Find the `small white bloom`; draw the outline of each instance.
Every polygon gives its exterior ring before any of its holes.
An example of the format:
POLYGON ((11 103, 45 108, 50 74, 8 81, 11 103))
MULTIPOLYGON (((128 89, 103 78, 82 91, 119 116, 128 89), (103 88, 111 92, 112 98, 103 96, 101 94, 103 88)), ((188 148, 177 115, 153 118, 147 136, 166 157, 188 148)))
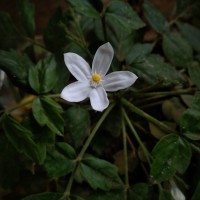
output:
POLYGON ((171 191, 170 191, 172 196, 174 199, 175 200, 185 200, 185 197, 181 190, 177 187, 176 183, 172 180, 170 181, 171 185, 171 191))
POLYGON ((71 73, 77 80, 76 82, 70 84, 63 89, 60 96, 65 100, 71 102, 79 102, 89 97, 93 110, 102 111, 109 106, 109 102, 106 91, 111 92, 126 88, 131 86, 135 82, 138 77, 131 72, 127 71, 119 71, 111 73, 107 75, 106 74, 111 64, 113 58, 114 52, 112 47, 110 43, 106 43, 98 48, 94 57, 92 64, 92 70, 89 65, 83 58, 78 55, 74 53, 64 53, 64 60, 67 67, 71 73))

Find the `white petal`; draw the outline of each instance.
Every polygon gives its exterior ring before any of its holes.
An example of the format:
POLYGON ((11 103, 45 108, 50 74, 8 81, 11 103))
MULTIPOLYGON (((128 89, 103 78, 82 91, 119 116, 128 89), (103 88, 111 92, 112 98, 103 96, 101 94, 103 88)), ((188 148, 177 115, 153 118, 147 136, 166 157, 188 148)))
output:
POLYGON ((171 194, 174 199, 175 200, 185 200, 185 197, 181 190, 177 187, 176 183, 172 180, 171 182, 170 180, 171 186, 171 194))
POLYGON ((67 101, 72 102, 79 102, 87 98, 88 97, 91 90, 90 84, 89 81, 81 82, 77 81, 77 82, 72 83, 65 87, 62 91, 60 95, 60 97, 67 101))
POLYGON ((109 103, 109 100, 108 100, 106 92, 103 87, 99 87, 99 88, 92 89, 89 95, 90 100, 92 108, 95 110, 99 111, 103 111, 104 109, 108 107, 109 103))
POLYGON ((88 63, 80 56, 74 53, 65 53, 64 56, 64 60, 67 67, 73 76, 79 81, 88 80, 88 79, 91 75, 91 69, 88 63))
POLYGON ((106 74, 111 64, 113 58, 114 52, 113 48, 112 47, 109 42, 108 42, 98 48, 94 57, 92 65, 92 73, 97 73, 103 76, 106 74))
POLYGON ((107 75, 103 78, 102 83, 105 90, 108 91, 112 92, 115 91, 129 87, 136 81, 138 77, 133 73, 128 71, 116 71, 118 72, 114 72, 107 75))

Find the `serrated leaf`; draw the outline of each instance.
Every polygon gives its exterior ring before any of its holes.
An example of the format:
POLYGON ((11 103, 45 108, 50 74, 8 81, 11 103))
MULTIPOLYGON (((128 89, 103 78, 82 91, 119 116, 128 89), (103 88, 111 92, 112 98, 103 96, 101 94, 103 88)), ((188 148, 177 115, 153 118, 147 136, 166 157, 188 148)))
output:
POLYGON ((17 0, 17 4, 19 9, 20 18, 26 33, 29 37, 33 38, 35 33, 35 19, 34 21, 35 13, 35 9, 34 4, 31 3, 30 0, 17 0))
POLYGON ((194 97, 194 99, 191 107, 189 108, 184 112, 180 122, 180 127, 183 134, 187 137, 191 139, 197 140, 200 136, 200 101, 200 92, 197 92, 194 97))
POLYGON ((75 10, 77 12, 83 15, 94 18, 99 18, 100 15, 99 14, 97 11, 88 0, 67 0, 67 1, 75 10))
POLYGON ((181 80, 180 75, 174 66, 164 62, 164 58, 159 55, 153 54, 151 54, 143 59, 143 61, 139 63, 134 63, 130 69, 132 71, 139 77, 140 77, 140 80, 149 84, 154 84, 157 82, 158 82, 162 81, 164 85, 168 85, 176 83, 180 81, 181 80))
POLYGON ((88 111, 82 108, 78 107, 70 107, 64 114, 64 116, 66 125, 66 129, 68 133, 69 133, 72 140, 73 144, 76 148, 83 144, 84 139, 88 136, 89 132, 90 124, 90 119, 88 111))
POLYGON ((200 78, 199 80, 200 74, 200 62, 193 61, 189 66, 188 68, 188 72, 193 83, 200 89, 200 78))
POLYGON ((128 52, 126 59, 126 62, 128 65, 133 63, 135 62, 139 62, 145 58, 143 57, 145 57, 150 54, 153 49, 154 45, 154 43, 137 43, 129 50, 129 54, 128 52))
POLYGON ((149 1, 145 0, 143 4, 144 12, 145 17, 150 25, 155 31, 159 33, 163 33, 167 31, 169 30, 167 29, 169 29, 167 20, 158 9, 153 6, 149 1))
POLYGON ((53 177, 59 177, 64 176, 68 174, 73 170, 76 165, 76 163, 77 162, 73 161, 76 157, 76 155, 75 151, 69 144, 62 142, 58 143, 57 142, 55 148, 48 152, 47 155, 46 159, 44 163, 44 167, 47 172, 48 176, 53 177))
POLYGON ((44 193, 40 193, 31 195, 24 198, 21 200, 60 200, 63 195, 63 193, 56 193, 50 192, 46 192, 44 193))
POLYGON ((199 29, 192 25, 187 23, 179 23, 181 22, 177 23, 179 29, 181 33, 188 42, 196 51, 200 53, 200 29, 199 29))
POLYGON ((58 79, 56 67, 56 62, 54 57, 52 56, 48 56, 38 62, 36 66, 29 69, 29 82, 31 86, 37 93, 42 94, 47 93, 53 89, 58 79))
POLYGON ((32 137, 32 133, 13 118, 7 115, 3 120, 3 129, 8 139, 17 150, 19 153, 23 153, 29 158, 35 161, 40 163, 41 159, 36 143, 33 141, 32 137))
POLYGON ((46 96, 41 96, 33 101, 32 108, 33 115, 35 119, 41 126, 45 126, 46 125, 50 130, 59 135, 63 135, 62 134, 64 130, 64 121, 62 117, 61 118, 62 109, 60 105, 50 98, 46 96))
POLYGON ((14 50, 9 51, 5 51, 1 50, 0 53, 0 68, 7 73, 7 74, 12 81, 17 85, 23 86, 27 88, 28 86, 29 88, 28 77, 28 71, 30 67, 33 67, 33 63, 30 60, 25 54, 23 55, 14 50))
POLYGON ((164 137, 157 143, 152 152, 153 158, 154 156, 153 162, 151 167, 151 171, 150 173, 152 177, 158 181, 165 181, 170 179, 176 172, 183 173, 184 173, 188 166, 190 162, 191 156, 191 149, 189 143, 184 139, 177 135, 173 134, 170 134, 164 137))
POLYGON ((190 62, 192 61, 193 57, 193 52, 191 47, 184 38, 182 38, 180 34, 174 33, 163 34, 163 40, 162 47, 164 52, 166 56, 172 63, 173 64, 179 66, 183 68, 187 68, 190 62))
POLYGON ((77 170, 77 173, 81 173, 78 175, 81 176, 85 181, 89 183, 89 184, 93 189, 97 189, 98 188, 105 191, 109 191, 108 190, 122 187, 122 182, 117 172, 117 167, 114 165, 104 160, 93 157, 85 157, 80 163, 77 170))
POLYGON ((19 43, 20 43, 22 39, 19 33, 10 16, 10 15, 4 12, 0 12, 0 49, 7 50, 9 50, 11 48, 16 48, 19 43))

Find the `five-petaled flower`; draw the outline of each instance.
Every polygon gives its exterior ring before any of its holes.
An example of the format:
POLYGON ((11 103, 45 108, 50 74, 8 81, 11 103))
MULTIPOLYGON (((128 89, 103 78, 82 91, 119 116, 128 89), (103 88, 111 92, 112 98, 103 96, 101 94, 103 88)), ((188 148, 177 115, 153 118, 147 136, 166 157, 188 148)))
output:
POLYGON ((103 44, 105 45, 100 46, 97 50, 92 63, 92 70, 89 65, 83 58, 78 55, 74 53, 64 53, 64 60, 67 67, 71 73, 77 80, 76 82, 70 84, 63 89, 60 96, 65 100, 71 102, 79 102, 89 97, 92 108, 97 111, 102 111, 109 106, 109 102, 106 91, 112 92, 129 87, 135 82, 138 77, 131 72, 127 71, 119 71, 113 72, 107 75, 106 74, 111 64, 113 58, 114 52, 112 46, 108 43, 103 44))

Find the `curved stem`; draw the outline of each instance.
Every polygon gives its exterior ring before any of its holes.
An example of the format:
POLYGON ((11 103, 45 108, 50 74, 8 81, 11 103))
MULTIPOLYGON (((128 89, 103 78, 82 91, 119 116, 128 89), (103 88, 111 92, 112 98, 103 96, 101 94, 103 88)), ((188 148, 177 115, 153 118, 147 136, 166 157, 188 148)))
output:
POLYGON ((123 108, 123 114, 126 120, 128 125, 129 125, 129 127, 131 130, 134 136, 140 145, 143 150, 143 151, 150 166, 151 166, 151 159, 150 161, 151 156, 147 149, 141 140, 135 129, 132 124, 125 110, 123 108))
POLYGON ((175 132, 177 131, 173 130, 165 124, 153 117, 147 113, 140 109, 134 105, 130 103, 130 102, 123 98, 122 100, 121 100, 123 104, 127 107, 133 112, 145 118, 149 121, 156 125, 161 129, 169 133, 177 133, 175 132))
POLYGON ((125 191, 126 189, 125 194, 125 200, 127 200, 127 191, 129 187, 129 183, 128 168, 128 163, 127 148, 127 134, 125 125, 124 118, 122 120, 122 126, 123 142, 123 149, 124 157, 125 173, 125 191))

